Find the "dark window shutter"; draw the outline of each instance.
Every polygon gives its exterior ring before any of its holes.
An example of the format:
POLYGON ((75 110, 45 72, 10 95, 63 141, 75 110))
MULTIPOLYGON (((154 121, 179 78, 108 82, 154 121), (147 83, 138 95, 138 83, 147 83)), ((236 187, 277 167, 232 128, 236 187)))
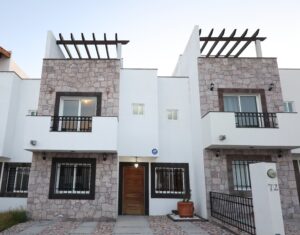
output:
POLYGON ((296 182, 298 194, 299 203, 300 201, 300 174, 298 162, 297 160, 293 160, 293 164, 295 173, 296 182))

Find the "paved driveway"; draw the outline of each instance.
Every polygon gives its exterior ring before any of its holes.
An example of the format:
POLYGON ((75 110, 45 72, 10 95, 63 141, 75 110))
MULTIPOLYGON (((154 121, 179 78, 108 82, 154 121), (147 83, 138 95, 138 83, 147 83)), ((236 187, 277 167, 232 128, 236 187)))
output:
MULTIPOLYGON (((94 235, 98 234, 103 235, 233 235, 229 232, 216 225, 209 222, 174 222, 165 216, 151 216, 147 217, 141 216, 119 216, 116 222, 82 222, 60 221, 31 221, 17 225, 1 233, 4 235, 76 235, 94 235)), ((286 222, 286 235, 299 235, 300 228, 300 224, 298 220, 286 222)))

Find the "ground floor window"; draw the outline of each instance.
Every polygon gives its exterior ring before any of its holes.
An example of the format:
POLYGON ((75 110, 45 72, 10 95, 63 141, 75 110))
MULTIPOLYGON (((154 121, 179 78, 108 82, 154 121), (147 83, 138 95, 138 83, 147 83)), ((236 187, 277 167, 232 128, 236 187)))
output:
POLYGON ((6 197, 27 197, 30 168, 31 163, 3 163, 4 165, 4 169, 2 179, 1 193, 0 195, 6 197))
POLYGON ((252 187, 251 189, 250 169, 249 165, 253 163, 262 162, 268 162, 272 159, 268 156, 227 156, 228 176, 228 181, 230 193, 235 194, 243 194, 250 196, 252 187))
POLYGON ((152 198, 183 198, 186 193, 190 191, 189 184, 189 168, 188 163, 151 163, 151 194, 152 198))
POLYGON ((52 162, 52 167, 50 185, 50 191, 49 198, 58 199, 94 199, 95 189, 95 183, 96 159, 66 159, 54 158, 52 162))

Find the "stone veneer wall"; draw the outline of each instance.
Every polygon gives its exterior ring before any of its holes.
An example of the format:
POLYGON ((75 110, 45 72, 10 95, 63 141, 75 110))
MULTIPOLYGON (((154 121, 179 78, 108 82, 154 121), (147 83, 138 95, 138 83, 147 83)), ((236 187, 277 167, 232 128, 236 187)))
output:
POLYGON ((290 151, 283 151, 281 158, 278 158, 278 150, 242 150, 234 149, 230 150, 220 150, 220 154, 219 157, 216 157, 216 150, 204 150, 205 171, 208 208, 209 212, 209 199, 209 191, 218 192, 229 193, 228 173, 227 160, 226 155, 236 155, 240 156, 241 161, 244 156, 270 156, 272 161, 277 163, 277 169, 279 184, 281 199, 282 209, 284 218, 300 218, 300 213, 299 202, 294 171, 291 154, 290 151))
POLYGON ((59 215, 63 215, 64 218, 87 219, 116 219, 117 215, 117 194, 118 162, 116 154, 107 154, 107 160, 103 161, 102 154, 90 153, 46 153, 46 160, 42 160, 42 153, 34 153, 33 156, 29 181, 28 192, 27 209, 31 218, 36 219, 51 219, 58 218, 59 215), (96 170, 95 193, 95 200, 84 200, 62 199, 49 199, 49 191, 52 159, 52 157, 75 158, 96 158, 96 170))
POLYGON ((219 107, 218 88, 230 88, 263 89, 265 90, 266 100, 268 112, 283 112, 283 101, 280 81, 277 62, 276 58, 198 58, 198 66, 201 112, 202 116, 211 111, 220 111, 219 107), (272 91, 268 91, 268 87, 272 82, 275 85, 272 91), (211 83, 214 83, 215 87, 213 91, 209 89, 211 83))
POLYGON ((115 59, 105 60, 89 60, 81 59, 83 60, 61 59, 44 59, 43 64, 42 76, 40 88, 40 93, 38 109, 38 115, 54 115, 54 111, 56 92, 101 92, 102 94, 101 116, 118 116, 119 96, 119 87, 120 67, 121 65, 120 60, 115 59))

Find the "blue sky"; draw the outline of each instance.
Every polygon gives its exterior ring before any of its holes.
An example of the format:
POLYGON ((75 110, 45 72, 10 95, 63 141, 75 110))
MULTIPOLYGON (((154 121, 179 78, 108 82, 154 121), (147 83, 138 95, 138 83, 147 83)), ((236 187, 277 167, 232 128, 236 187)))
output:
POLYGON ((124 67, 134 67, 159 68, 159 75, 170 75, 174 69, 178 57, 183 51, 194 25, 199 25, 207 35, 211 28, 215 28, 217 35, 224 27, 228 30, 227 35, 236 27, 240 34, 248 27, 251 34, 260 27, 260 35, 269 37, 262 43, 263 55, 270 57, 278 57, 278 62, 280 67, 300 68, 300 16, 299 12, 300 6, 300 1, 294 0, 212 0, 208 1, 200 0, 153 0, 149 1, 135 0, 113 0, 107 1, 97 0, 0 0, 1 12, 0 27, 1 25, 0 46, 13 51, 13 56, 16 61, 30 77, 40 77, 43 56, 45 49, 46 32, 51 29, 57 38, 59 32, 68 37, 71 32, 78 36, 82 31, 88 39, 93 31, 100 39, 105 31, 109 37, 113 37, 116 31, 121 39, 129 39, 130 43, 123 48, 124 67))

